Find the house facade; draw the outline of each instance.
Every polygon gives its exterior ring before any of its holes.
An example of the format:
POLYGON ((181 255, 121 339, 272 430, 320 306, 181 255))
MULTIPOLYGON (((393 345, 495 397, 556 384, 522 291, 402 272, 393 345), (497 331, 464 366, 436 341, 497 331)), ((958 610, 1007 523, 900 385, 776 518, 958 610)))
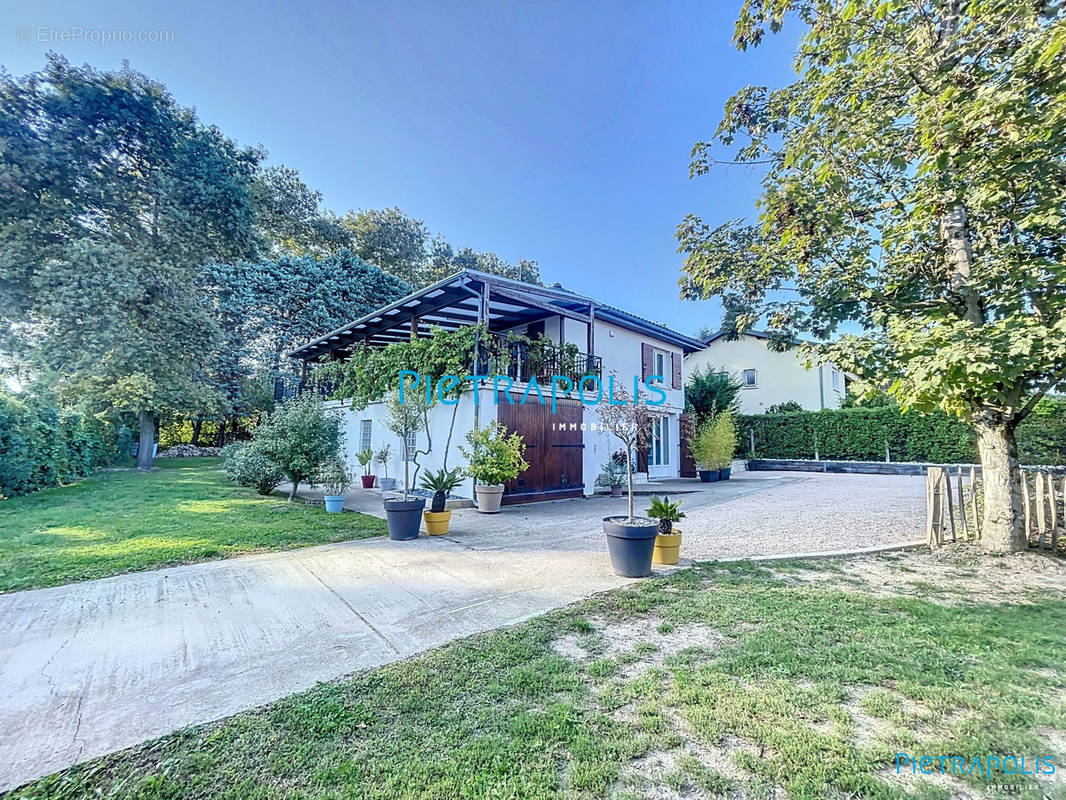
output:
MULTIPOLYGON (((436 404, 429 412, 429 430, 416 434, 413 444, 429 453, 418 457, 420 472, 463 464, 458 447, 470 430, 495 420, 523 436, 529 469, 505 487, 504 504, 592 495, 602 464, 623 445, 616 437, 600 429, 592 383, 586 384, 586 393, 559 399, 554 414, 550 402, 551 375, 569 373, 575 385, 585 373, 599 376, 605 402, 610 379, 632 393, 633 380, 652 381, 665 397, 650 446, 637 454, 637 467, 652 479, 678 476, 680 461, 680 418, 684 405, 685 357, 699 349, 702 343, 665 327, 559 287, 534 285, 467 269, 367 315, 289 353, 304 362, 305 376, 324 360, 344 360, 357 347, 378 348, 415 337, 433 336, 435 330, 478 324, 487 325, 487 341, 479 343, 478 364, 471 363, 470 374, 502 375, 503 381, 481 380, 454 405, 436 404), (514 334, 539 343, 536 360, 507 334, 514 334), (549 402, 541 403, 529 384, 535 383, 549 402), (506 350, 506 358, 492 358, 506 350)), ((403 478, 403 445, 385 425, 385 407, 378 401, 358 410, 348 401, 327 401, 343 415, 348 459, 353 462, 357 451, 391 445, 392 455, 387 467, 389 477, 403 478)), ((468 478, 458 493, 473 497, 472 481, 468 478)), ((374 464, 376 475, 384 475, 382 466, 374 464)))
POLYGON ((748 331, 735 340, 727 340, 722 332, 709 338, 701 349, 685 357, 686 374, 708 369, 727 372, 739 380, 742 387, 740 395, 741 411, 745 414, 765 413, 771 406, 790 401, 798 402, 805 410, 818 410, 839 407, 846 393, 847 374, 830 364, 807 368, 795 347, 783 352, 768 349, 769 335, 758 331, 748 331))

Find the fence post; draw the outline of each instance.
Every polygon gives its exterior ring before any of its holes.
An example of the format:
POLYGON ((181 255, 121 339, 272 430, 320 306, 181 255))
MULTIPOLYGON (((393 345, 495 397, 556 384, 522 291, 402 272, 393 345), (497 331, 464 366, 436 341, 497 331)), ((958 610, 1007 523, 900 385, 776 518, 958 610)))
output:
POLYGON ((1037 471, 1034 476, 1034 490, 1036 509, 1036 519, 1038 539, 1038 545, 1041 550, 1046 549, 1045 542, 1045 501, 1044 476, 1042 472, 1037 471))
POLYGON ((1020 470, 1020 483, 1021 495, 1024 511, 1024 518, 1025 536, 1028 541, 1031 531, 1031 516, 1029 498, 1028 482, 1025 476, 1024 470, 1020 470))
POLYGON ((981 522, 979 514, 978 501, 978 490, 979 492, 975 467, 971 466, 970 473, 971 505, 972 515, 974 522, 975 538, 980 541, 981 535, 981 522))
POLYGON ((957 493, 960 522, 960 531, 961 535, 964 539, 968 538, 967 528, 968 530, 966 507, 964 491, 962 466, 958 466, 956 475, 957 483, 957 493))
POLYGON ((750 449, 751 458, 754 459, 755 457, 755 442, 754 429, 753 427, 749 429, 750 449))
POLYGON ((940 481, 943 469, 939 467, 928 467, 927 472, 926 497, 927 501, 927 526, 928 544, 931 549, 937 549, 941 542, 942 514, 940 481))
POLYGON ((950 476, 950 470, 946 468, 943 471, 943 491, 945 499, 943 506, 946 510, 946 514, 950 524, 951 534, 953 544, 956 540, 956 529, 952 491, 950 476))

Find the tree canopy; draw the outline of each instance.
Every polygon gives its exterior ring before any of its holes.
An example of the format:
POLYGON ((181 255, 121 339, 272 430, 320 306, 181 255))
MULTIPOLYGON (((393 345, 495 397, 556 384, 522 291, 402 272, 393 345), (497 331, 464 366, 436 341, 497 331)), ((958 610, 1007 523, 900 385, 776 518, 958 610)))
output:
POLYGON ((1066 37, 1062 5, 1014 1, 925 3, 912 0, 747 0, 736 27, 735 43, 744 50, 792 19, 805 28, 796 61, 798 81, 779 90, 749 85, 729 100, 713 140, 695 145, 690 173, 701 176, 719 164, 718 147, 737 147, 735 162, 765 167, 758 220, 711 225, 692 214, 678 228, 679 249, 685 254, 681 296, 696 299, 720 295, 726 308, 725 327, 735 334, 765 318, 780 347, 799 330, 833 341, 807 347, 807 353, 860 376, 858 388, 875 390, 883 381, 905 409, 942 408, 972 420, 979 436, 985 480, 985 543, 990 549, 1011 550, 1024 546, 1013 429, 1066 373, 1066 109, 1062 60, 1066 37))

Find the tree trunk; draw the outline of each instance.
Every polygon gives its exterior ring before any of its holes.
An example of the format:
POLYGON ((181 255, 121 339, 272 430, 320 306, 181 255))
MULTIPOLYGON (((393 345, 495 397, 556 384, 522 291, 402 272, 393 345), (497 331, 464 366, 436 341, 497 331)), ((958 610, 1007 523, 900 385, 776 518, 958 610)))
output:
POLYGON ((139 415, 140 424, 139 445, 136 463, 137 468, 143 470, 150 470, 153 465, 153 448, 155 437, 155 417, 151 412, 141 411, 139 415))
POLYGON ((993 413, 975 413, 974 418, 982 467, 984 510, 981 540, 985 552, 1012 553, 1026 549, 1027 543, 1019 484, 1020 474, 1015 437, 1015 421, 1004 421, 1001 415, 993 413))
POLYGON ((202 427, 202 419, 196 419, 193 424, 193 430, 191 442, 191 445, 198 446, 202 427))
POLYGON ((628 501, 628 520, 633 520, 633 475, 631 459, 631 448, 627 443, 626 454, 628 501))
POLYGON ((216 443, 216 447, 223 447, 225 443, 225 431, 226 423, 224 419, 220 421, 219 426, 216 443))
POLYGON ((301 481, 290 476, 291 486, 290 492, 287 498, 288 502, 293 502, 300 482, 301 481))

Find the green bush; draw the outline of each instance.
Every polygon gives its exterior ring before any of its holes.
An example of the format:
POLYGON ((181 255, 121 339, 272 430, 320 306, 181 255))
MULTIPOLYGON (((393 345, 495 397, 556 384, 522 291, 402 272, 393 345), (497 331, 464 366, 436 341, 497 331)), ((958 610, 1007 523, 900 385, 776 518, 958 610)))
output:
MULTIPOLYGON (((965 421, 942 412, 923 414, 901 411, 895 404, 774 414, 745 415, 738 418, 739 438, 736 452, 739 457, 749 457, 753 431, 756 457, 779 459, 814 459, 816 452, 821 459, 885 461, 887 452, 893 462, 974 463, 979 461, 975 438, 971 426, 965 421)), ((1019 456, 1024 465, 1066 465, 1066 398, 1056 397, 1043 399, 1033 412, 1017 429, 1019 456)))
POLYGON ((473 478, 481 485, 494 485, 503 484, 514 479, 530 465, 522 458, 526 448, 521 436, 516 433, 508 434, 507 428, 498 422, 492 422, 482 427, 471 430, 465 437, 470 449, 460 445, 459 450, 468 463, 464 471, 466 475, 473 478))
POLYGON ((240 485, 253 488, 261 495, 270 496, 285 477, 284 472, 266 457, 259 446, 252 442, 242 442, 226 446, 221 452, 223 469, 229 478, 240 485))
POLYGON ((311 479, 322 463, 341 455, 343 436, 340 414, 325 408, 320 400, 308 393, 279 404, 253 433, 253 443, 269 462, 281 470, 292 484, 289 499, 293 499, 300 484, 311 479))
POLYGON ((30 493, 46 487, 68 483, 84 477, 101 466, 113 462, 117 454, 114 427, 90 414, 75 410, 60 408, 48 398, 29 395, 16 395, 0 389, 0 498, 30 493))

